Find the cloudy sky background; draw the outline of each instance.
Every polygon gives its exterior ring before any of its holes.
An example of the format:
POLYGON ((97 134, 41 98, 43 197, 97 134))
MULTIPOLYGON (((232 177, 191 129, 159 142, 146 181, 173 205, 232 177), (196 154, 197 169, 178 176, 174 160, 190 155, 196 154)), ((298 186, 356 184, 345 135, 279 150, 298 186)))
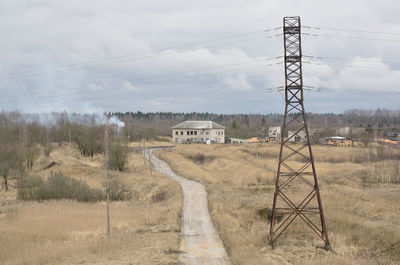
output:
POLYGON ((73 111, 77 112, 130 111, 162 111, 236 113, 258 113, 283 112, 284 97, 277 87, 284 85, 283 66, 282 62, 283 46, 281 27, 283 16, 300 15, 303 25, 313 28, 303 28, 303 45, 303 54, 311 57, 304 57, 304 85, 309 86, 305 100, 307 111, 339 113, 352 108, 374 109, 379 108, 399 109, 400 55, 398 49, 400 42, 399 3, 394 0, 377 1, 365 0, 348 1, 344 0, 330 1, 314 0, 302 1, 256 0, 249 1, 223 0, 182 1, 74 0, 67 1, 55 0, 1 0, 0 5, 0 33, 3 37, 0 43, 0 108, 4 110, 19 110, 27 112, 73 111))

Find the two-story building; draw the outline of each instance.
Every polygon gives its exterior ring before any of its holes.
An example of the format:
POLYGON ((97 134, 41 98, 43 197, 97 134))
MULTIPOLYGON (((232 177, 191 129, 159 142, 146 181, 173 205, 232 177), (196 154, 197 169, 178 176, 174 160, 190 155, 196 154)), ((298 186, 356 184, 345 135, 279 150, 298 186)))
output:
POLYGON ((273 141, 276 141, 277 142, 281 140, 281 127, 279 126, 272 126, 274 127, 269 127, 268 134, 269 138, 273 141))
POLYGON ((172 135, 174 143, 225 143, 225 127, 214 122, 210 121, 185 121, 173 127, 172 128, 172 135))

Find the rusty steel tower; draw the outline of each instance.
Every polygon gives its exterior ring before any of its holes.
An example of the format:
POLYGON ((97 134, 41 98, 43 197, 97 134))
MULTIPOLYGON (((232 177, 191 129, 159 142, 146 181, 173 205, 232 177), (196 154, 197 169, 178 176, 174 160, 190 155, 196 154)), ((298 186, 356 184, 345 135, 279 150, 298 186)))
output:
POLYGON ((296 219, 304 221, 311 230, 317 234, 325 243, 325 249, 330 249, 330 244, 325 223, 319 188, 311 146, 310 137, 306 121, 303 99, 304 99, 303 89, 302 66, 301 33, 300 17, 284 17, 283 22, 284 50, 285 72, 285 112, 281 135, 281 142, 278 166, 270 227, 270 244, 274 247, 277 239, 281 236, 296 219))

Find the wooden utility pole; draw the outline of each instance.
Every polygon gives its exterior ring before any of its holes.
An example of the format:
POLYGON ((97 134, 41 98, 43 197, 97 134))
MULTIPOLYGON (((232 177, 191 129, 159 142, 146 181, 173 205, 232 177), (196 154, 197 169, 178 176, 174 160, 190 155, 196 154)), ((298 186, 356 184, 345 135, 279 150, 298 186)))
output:
POLYGON ((388 184, 390 184, 391 180, 391 149, 389 144, 388 146, 389 155, 388 168, 388 184))
POLYGON ((150 148, 148 147, 147 149, 148 153, 149 167, 151 177, 152 175, 152 170, 151 155, 150 148))
POLYGON ((108 131, 109 127, 108 125, 109 121, 107 116, 104 117, 106 117, 105 128, 104 140, 105 154, 105 181, 106 185, 107 205, 106 214, 107 212, 107 239, 111 238, 110 237, 110 208, 109 210, 110 196, 109 198, 110 191, 108 181, 108 136, 108 131))

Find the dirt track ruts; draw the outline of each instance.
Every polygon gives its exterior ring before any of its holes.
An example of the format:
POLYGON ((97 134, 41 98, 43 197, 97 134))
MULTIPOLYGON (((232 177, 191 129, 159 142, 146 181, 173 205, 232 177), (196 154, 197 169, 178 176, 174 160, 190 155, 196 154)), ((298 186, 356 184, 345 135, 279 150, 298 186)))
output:
POLYGON ((230 261, 219 236, 211 220, 208 208, 207 192, 205 188, 201 183, 178 176, 170 167, 166 162, 160 159, 153 154, 154 149, 150 149, 150 153, 147 157, 152 163, 154 170, 166 175, 180 184, 183 192, 183 207, 182 212, 183 216, 182 233, 182 239, 180 249, 182 253, 180 257, 181 262, 188 265, 231 265, 230 261))

